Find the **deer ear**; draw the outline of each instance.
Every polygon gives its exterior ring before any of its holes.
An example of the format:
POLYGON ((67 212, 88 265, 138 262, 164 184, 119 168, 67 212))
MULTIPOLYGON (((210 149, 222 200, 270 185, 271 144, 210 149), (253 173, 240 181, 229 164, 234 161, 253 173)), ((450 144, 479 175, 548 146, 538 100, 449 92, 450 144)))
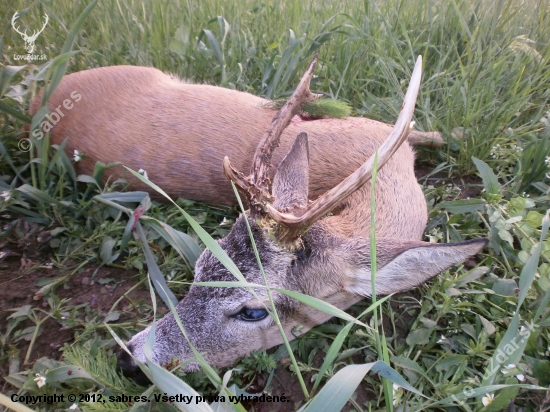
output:
POLYGON ((275 199, 273 207, 281 212, 288 212, 306 207, 308 200, 309 172, 309 158, 308 139, 306 133, 300 133, 297 137, 292 147, 289 152, 279 165, 274 178, 272 193, 275 199))
MULTIPOLYGON (((424 242, 386 239, 377 241, 377 257, 381 265, 376 272, 376 295, 385 295, 409 290, 426 282, 443 271, 477 253, 488 243, 488 239, 483 238, 458 243, 446 244, 435 244, 424 242)), ((371 279, 371 267, 364 267, 349 273, 346 290, 366 296, 372 296, 371 279)))

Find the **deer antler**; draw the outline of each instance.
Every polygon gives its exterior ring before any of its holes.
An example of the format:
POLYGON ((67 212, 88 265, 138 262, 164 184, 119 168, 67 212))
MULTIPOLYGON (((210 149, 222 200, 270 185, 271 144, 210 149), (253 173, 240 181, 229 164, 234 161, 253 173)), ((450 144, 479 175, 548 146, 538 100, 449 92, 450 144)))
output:
POLYGON ((250 211, 253 217, 263 214, 266 203, 272 200, 271 191, 271 182, 268 175, 273 152, 279 145, 281 134, 290 123, 291 119, 300 111, 303 105, 322 96, 318 94, 311 93, 309 86, 318 58, 317 53, 310 63, 303 77, 291 97, 275 115, 269 127, 261 139, 254 156, 251 174, 245 177, 242 173, 233 168, 228 158, 224 157, 223 166, 224 174, 244 193, 250 204, 250 211))
POLYGON ((34 31, 32 36, 31 36, 28 38, 32 41, 36 40, 36 39, 40 33, 44 30, 49 21, 49 17, 45 12, 45 22, 43 26, 40 30, 34 31))
MULTIPOLYGON (((310 226, 334 208, 371 179, 374 163, 374 155, 370 158, 359 168, 335 187, 321 196, 306 208, 301 210, 300 215, 279 212, 271 203, 272 197, 270 192, 271 184, 268 174, 273 151, 279 144, 281 134, 304 104, 321 96, 310 93, 309 85, 317 59, 317 54, 312 61, 294 93, 288 101, 274 117, 270 126, 262 138, 254 155, 252 172, 249 176, 245 176, 231 166, 229 159, 225 157, 223 163, 223 170, 225 175, 236 184, 249 200, 252 217, 257 217, 266 211, 283 229, 278 233, 279 240, 286 243, 297 238, 302 231, 310 226)), ((418 56, 404 101, 396 123, 391 133, 378 150, 378 169, 380 170, 404 142, 413 126, 411 121, 420 85, 422 65, 422 57, 418 56)))
MULTIPOLYGON (((374 156, 372 156, 358 169, 335 187, 321 196, 307 207, 300 217, 290 213, 281 213, 270 204, 266 205, 267 211, 275 221, 285 228, 279 237, 281 241, 289 241, 296 238, 301 232, 323 216, 332 210, 349 196, 364 185, 371 178, 374 164, 374 156)), ((411 121, 420 85, 422 62, 421 56, 419 56, 416 63, 400 114, 393 130, 378 150, 378 169, 380 170, 406 139, 413 125, 411 121)))
POLYGON ((16 32, 22 36, 26 36, 26 29, 24 33, 19 30, 16 26, 15 24, 17 20, 20 16, 18 11, 16 11, 13 16, 11 22, 12 26, 16 32))

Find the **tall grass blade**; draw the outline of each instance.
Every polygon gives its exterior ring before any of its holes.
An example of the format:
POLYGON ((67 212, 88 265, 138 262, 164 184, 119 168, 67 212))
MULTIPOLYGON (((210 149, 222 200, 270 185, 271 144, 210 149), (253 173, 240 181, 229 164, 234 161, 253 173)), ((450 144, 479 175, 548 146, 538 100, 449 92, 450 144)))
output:
POLYGON ((20 66, 13 66, 5 65, 0 72, 0 98, 4 97, 6 90, 10 87, 10 83, 13 77, 23 70, 28 68, 24 65, 20 66))
POLYGON ((337 357, 344 341, 349 333, 354 323, 348 323, 338 334, 334 340, 326 354, 325 358, 318 372, 317 377, 315 381, 313 386, 312 391, 315 391, 319 385, 325 373, 337 357))
POLYGON ((144 217, 143 223, 154 230, 174 248, 191 269, 193 269, 197 260, 200 255, 201 251, 197 243, 187 234, 177 230, 166 224, 156 219, 148 217, 144 217))
MULTIPOLYGON (((196 360, 199 364, 202 369, 213 384, 218 388, 220 388, 222 384, 222 381, 213 368, 209 365, 200 352, 198 352, 190 340, 187 334, 179 316, 174 305, 175 304, 170 303, 169 306, 170 310, 173 315, 180 330, 184 336, 189 346, 193 353, 196 360)), ((154 295, 152 298, 154 299, 154 295)))
POLYGON ((155 261, 155 259, 150 249, 144 232, 139 221, 136 221, 135 225, 135 229, 141 241, 147 265, 153 284, 159 295, 168 308, 171 304, 176 305, 178 301, 167 285, 163 275, 155 261))
POLYGON ((2 111, 22 122, 25 123, 29 123, 31 122, 31 118, 30 118, 25 114, 15 109, 3 101, 0 101, 0 111, 2 111))
POLYGON ((44 89, 41 102, 41 107, 33 117, 31 127, 31 132, 35 130, 35 129, 49 111, 48 110, 46 105, 50 97, 56 89, 65 73, 68 65, 68 59, 77 53, 80 53, 77 51, 71 51, 75 39, 80 30, 81 27, 88 15, 98 2, 98 0, 93 0, 83 11, 76 20, 68 34, 64 44, 61 50, 61 54, 56 57, 53 61, 47 72, 46 77, 49 81, 49 84, 44 89))
POLYGON ((16 412, 34 412, 34 410, 26 406, 22 403, 12 401, 9 397, 5 395, 0 393, 0 405, 3 405, 16 412))
POLYGON ((39 204, 44 203, 57 206, 63 208, 72 208, 72 205, 66 202, 64 203, 52 197, 47 193, 28 184, 23 185, 16 189, 27 197, 35 201, 39 204))
POLYGON ((246 282, 246 281, 239 269, 227 255, 226 253, 212 237, 186 212, 178 205, 160 188, 155 184, 146 179, 138 173, 128 168, 125 168, 137 178, 161 194, 174 204, 187 220, 192 228, 197 234, 201 240, 220 262, 228 270, 241 282, 246 282))
MULTIPOLYGON (((195 390, 168 371, 155 363, 152 359, 156 329, 156 302, 153 290, 154 289, 150 288, 151 298, 153 304, 154 314, 154 318, 150 328, 146 343, 143 348, 144 354, 150 374, 149 378, 158 388, 169 396, 182 396, 189 397, 193 400, 189 404, 179 401, 173 403, 182 411, 189 411, 212 412, 212 410, 206 402, 199 402, 202 397, 195 390)), ((173 305, 169 305, 172 312, 177 320, 179 319, 173 305)), ((165 295, 167 291, 162 291, 165 295)))
POLYGON ((379 374, 388 380, 418 395, 423 396, 421 393, 407 383, 395 370, 382 361, 358 365, 349 365, 343 368, 330 379, 314 398, 298 411, 303 412, 331 412, 341 410, 353 394, 357 387, 362 381, 365 375, 371 370, 379 374))

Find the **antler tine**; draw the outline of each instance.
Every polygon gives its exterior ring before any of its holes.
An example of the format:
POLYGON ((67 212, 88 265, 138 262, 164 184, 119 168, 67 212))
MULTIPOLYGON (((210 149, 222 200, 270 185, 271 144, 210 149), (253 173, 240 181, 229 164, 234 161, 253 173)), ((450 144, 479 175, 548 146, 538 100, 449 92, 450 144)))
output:
POLYGON ((43 26, 41 30, 40 29, 40 33, 44 30, 49 21, 49 17, 45 12, 45 21, 43 26))
POLYGON ((34 31, 32 36, 30 36, 30 39, 35 40, 37 39, 38 35, 42 33, 46 26, 49 21, 49 18, 47 14, 45 12, 45 22, 43 26, 40 30, 36 30, 34 31))
POLYGON ((267 200, 271 200, 270 188, 271 184, 268 174, 271 163, 272 155, 274 151, 279 145, 281 134, 288 125, 294 116, 299 113, 303 105, 320 97, 320 94, 311 93, 309 86, 318 58, 318 54, 315 54, 299 84, 292 95, 282 108, 276 113, 269 127, 262 137, 254 155, 251 174, 247 177, 233 168, 228 158, 224 157, 223 166, 224 174, 237 185, 240 191, 244 192, 250 203, 250 209, 253 215, 257 215, 261 213, 267 200))
MULTIPOLYGON (((371 156, 361 167, 335 187, 321 196, 309 206, 304 213, 299 216, 280 212, 271 205, 267 204, 267 210, 274 220, 288 229, 284 235, 285 239, 290 239, 312 224, 334 208, 366 183, 371 178, 374 164, 374 156, 371 156)), ((378 151, 378 169, 379 171, 406 139, 413 125, 411 121, 420 85, 422 62, 423 57, 419 56, 415 65, 401 111, 394 128, 389 136, 380 147, 378 151)))
POLYGON ((285 128, 289 125, 291 120, 301 109, 303 105, 316 99, 322 96, 310 92, 309 86, 318 58, 318 54, 315 54, 299 84, 290 98, 280 110, 275 115, 270 126, 261 139, 254 156, 253 163, 252 173, 254 177, 254 183, 262 185, 267 181, 267 173, 270 166, 271 158, 274 150, 279 144, 280 137, 285 128))
POLYGON ((19 19, 20 15, 19 16, 19 11, 16 11, 13 16, 12 19, 11 24, 12 22, 12 26, 17 33, 21 35, 26 35, 26 29, 24 33, 21 32, 18 27, 15 26, 16 21, 19 19))

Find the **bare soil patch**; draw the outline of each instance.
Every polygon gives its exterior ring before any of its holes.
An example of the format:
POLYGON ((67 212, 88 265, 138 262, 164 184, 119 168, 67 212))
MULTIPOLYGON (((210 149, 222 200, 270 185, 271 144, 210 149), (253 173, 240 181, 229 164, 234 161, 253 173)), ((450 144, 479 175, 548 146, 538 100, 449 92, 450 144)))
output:
MULTIPOLYGON (((47 301, 48 296, 42 296, 38 293, 43 283, 48 279, 54 280, 71 272, 66 268, 48 268, 50 250, 46 250, 39 244, 35 248, 27 244, 24 252, 15 250, 15 254, 2 261, 0 269, 0 334, 6 334, 9 316, 13 313, 12 309, 27 305, 49 311, 50 307, 47 301)), ((69 304, 73 306, 83 304, 91 307, 100 314, 106 314, 120 297, 137 282, 137 272, 109 267, 101 267, 93 280, 92 275, 98 265, 91 265, 75 274, 55 289, 55 294, 60 298, 70 299, 69 304), (108 283, 102 284, 99 279, 109 279, 108 283)), ((23 364, 30 343, 23 339, 18 341, 15 348, 8 348, 18 353, 21 371, 26 369, 42 356, 59 360, 62 354, 59 350, 64 344, 72 341, 78 328, 67 329, 51 316, 42 324, 38 338, 33 346, 28 365, 23 364)), ((133 301, 150 300, 150 292, 143 287, 133 291, 128 295, 133 301)), ((9 368, 8 361, 0 363, 0 387, 6 385, 3 377, 8 375, 9 368)), ((35 325, 29 320, 27 320, 16 329, 22 329, 35 325)))

